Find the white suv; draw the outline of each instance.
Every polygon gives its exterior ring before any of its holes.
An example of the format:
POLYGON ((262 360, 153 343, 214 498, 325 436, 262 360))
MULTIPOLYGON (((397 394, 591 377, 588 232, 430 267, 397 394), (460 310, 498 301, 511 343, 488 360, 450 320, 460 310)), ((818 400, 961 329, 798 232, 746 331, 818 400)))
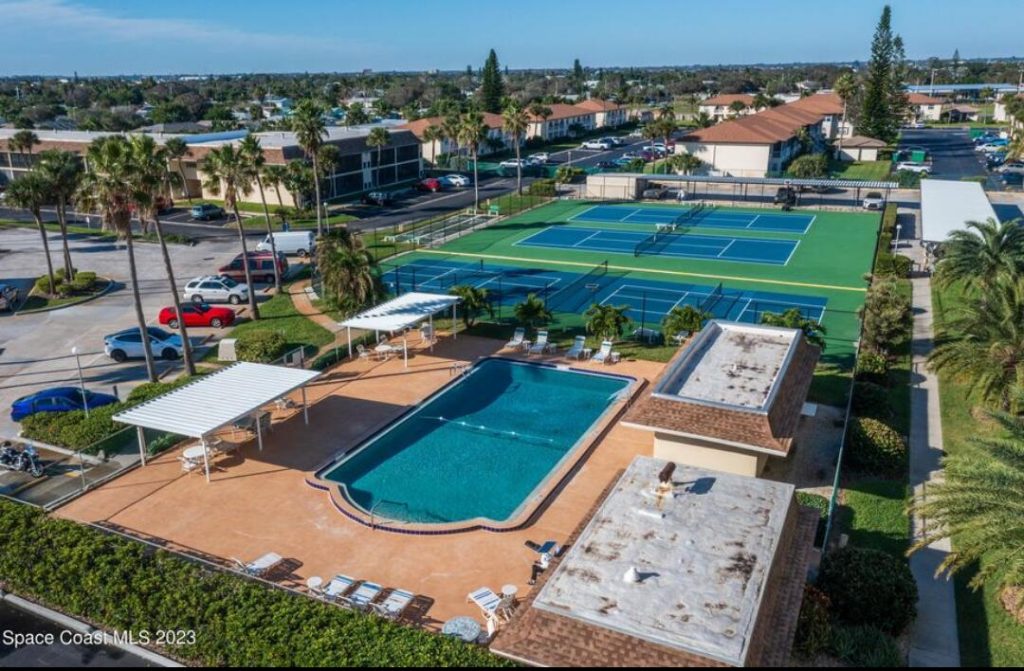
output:
POLYGON ((235 305, 248 301, 249 289, 246 284, 236 282, 228 277, 220 276, 204 276, 193 279, 186 284, 183 296, 185 300, 190 300, 194 303, 202 303, 225 302, 235 305))
POLYGON ((608 150, 612 148, 611 144, 605 140, 590 140, 582 142, 581 149, 600 150, 608 150))
POLYGON ((912 172, 930 176, 931 171, 931 167, 926 164, 911 162, 899 162, 896 167, 896 172, 903 171, 912 172))
POLYGON ((867 210, 882 210, 885 205, 885 197, 879 192, 868 192, 862 202, 862 207, 867 210))

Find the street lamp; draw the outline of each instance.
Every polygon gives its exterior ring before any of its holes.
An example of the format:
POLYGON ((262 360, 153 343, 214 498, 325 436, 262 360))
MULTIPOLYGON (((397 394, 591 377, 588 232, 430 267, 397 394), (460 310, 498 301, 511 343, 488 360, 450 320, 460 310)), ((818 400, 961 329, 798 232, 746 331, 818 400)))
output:
POLYGON ((898 249, 900 233, 902 228, 901 224, 896 224, 895 228, 896 234, 893 243, 893 250, 894 252, 898 249))
POLYGON ((71 353, 76 357, 76 363, 82 396, 83 405, 85 410, 86 417, 89 418, 89 409, 84 381, 80 359, 80 354, 77 346, 72 346, 71 353))

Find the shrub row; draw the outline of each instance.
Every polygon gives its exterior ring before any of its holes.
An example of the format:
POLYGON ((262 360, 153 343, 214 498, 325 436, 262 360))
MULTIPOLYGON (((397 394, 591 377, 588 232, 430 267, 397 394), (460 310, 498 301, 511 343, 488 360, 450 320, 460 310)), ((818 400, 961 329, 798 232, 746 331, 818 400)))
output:
POLYGON ((897 205, 893 203, 887 203, 884 210, 879 238, 876 258, 874 264, 874 274, 880 276, 887 276, 903 278, 909 277, 913 262, 907 257, 897 254, 893 254, 892 243, 896 233, 896 226, 898 215, 897 205))
POLYGON ((210 569, 165 552, 65 520, 50 518, 32 508, 0 500, 0 587, 112 630, 195 631, 195 642, 164 651, 188 664, 208 666, 512 666, 482 648, 354 612, 266 586, 235 575, 210 569))
POLYGON ((89 271, 76 272, 73 280, 66 280, 64 268, 60 268, 54 271, 54 289, 51 288, 49 275, 44 275, 37 279, 34 285, 34 292, 42 294, 54 294, 63 297, 79 294, 85 294, 93 291, 97 283, 97 276, 95 272, 89 271))
POLYGON ((833 615, 844 624, 856 626, 872 625, 894 636, 900 635, 916 617, 917 586, 907 562, 882 551, 848 546, 830 553, 823 559, 816 585, 828 599, 833 615))
POLYGON ((556 184, 554 179, 539 179, 530 184, 527 194, 535 196, 549 196, 549 197, 557 195, 557 191, 556 184))
POLYGON ((850 419, 847 437, 846 463, 857 470, 879 476, 900 479, 905 478, 908 461, 908 446, 903 436, 889 425, 875 418, 854 416, 850 419))
POLYGON ((238 337, 236 344, 236 357, 241 361, 264 363, 269 363, 283 356, 288 346, 286 339, 282 334, 276 331, 256 330, 251 330, 243 333, 238 337))

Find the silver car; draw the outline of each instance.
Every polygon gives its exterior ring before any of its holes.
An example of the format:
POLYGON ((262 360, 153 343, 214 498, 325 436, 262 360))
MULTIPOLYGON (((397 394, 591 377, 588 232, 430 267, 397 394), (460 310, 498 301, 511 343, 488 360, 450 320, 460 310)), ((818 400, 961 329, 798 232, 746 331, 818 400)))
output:
POLYGON ((226 276, 206 276, 196 278, 187 283, 183 296, 185 300, 200 303, 226 302, 235 305, 248 301, 249 287, 243 283, 238 283, 226 276))
POLYGON ((880 210, 884 208, 885 204, 885 197, 879 192, 869 192, 864 198, 862 202, 862 207, 867 210, 880 210))

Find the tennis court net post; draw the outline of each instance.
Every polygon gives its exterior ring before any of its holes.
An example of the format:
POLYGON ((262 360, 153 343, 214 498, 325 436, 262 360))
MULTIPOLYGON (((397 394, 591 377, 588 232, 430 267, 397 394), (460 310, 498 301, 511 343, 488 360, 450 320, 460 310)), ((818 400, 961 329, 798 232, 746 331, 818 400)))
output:
POLYGON ((604 260, 589 271, 582 275, 551 295, 549 303, 549 309, 556 309, 555 304, 560 305, 564 297, 571 297, 579 287, 586 285, 592 280, 603 275, 607 274, 608 266, 608 261, 604 260))

